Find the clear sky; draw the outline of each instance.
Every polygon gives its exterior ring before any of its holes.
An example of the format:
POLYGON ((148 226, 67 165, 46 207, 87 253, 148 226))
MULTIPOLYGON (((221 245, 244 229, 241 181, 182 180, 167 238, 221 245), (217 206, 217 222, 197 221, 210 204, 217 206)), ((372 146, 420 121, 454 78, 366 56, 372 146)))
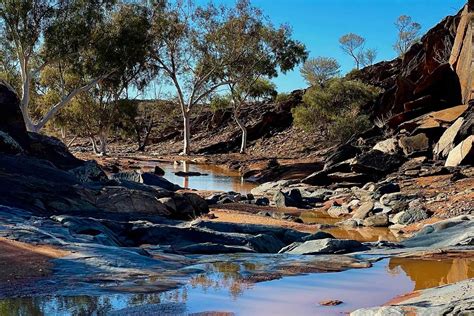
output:
MULTIPOLYGON (((377 61, 394 59, 396 55, 392 47, 396 37, 396 31, 394 25, 395 20, 402 14, 411 16, 413 20, 421 24, 423 34, 438 23, 447 15, 455 15, 467 1, 465 0, 252 0, 253 4, 262 9, 275 25, 286 23, 293 28, 294 38, 299 40, 306 45, 312 57, 321 56, 327 56, 336 58, 342 66, 343 71, 349 71, 353 66, 351 59, 342 53, 339 47, 338 40, 340 36, 350 32, 356 33, 366 38, 366 48, 375 48, 378 52, 377 61)), ((274 80, 280 92, 286 92, 305 87, 305 83, 301 77, 298 69, 286 75, 282 75, 274 80)), ((217 3, 233 4, 234 0, 221 0, 217 3)), ((197 2, 208 2, 203 0, 197 2)))

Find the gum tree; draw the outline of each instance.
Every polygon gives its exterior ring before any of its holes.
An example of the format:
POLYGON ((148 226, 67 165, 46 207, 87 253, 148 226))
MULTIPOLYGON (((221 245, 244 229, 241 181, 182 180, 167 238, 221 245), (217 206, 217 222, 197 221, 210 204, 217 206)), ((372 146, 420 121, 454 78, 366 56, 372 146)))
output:
POLYGON ((233 62, 222 67, 222 74, 216 74, 222 77, 229 90, 234 119, 242 132, 240 153, 245 153, 247 145, 247 128, 240 118, 240 113, 243 106, 264 96, 275 94, 275 87, 268 79, 277 77, 279 72, 286 73, 307 58, 307 53, 303 44, 291 38, 292 33, 290 28, 284 25, 276 28, 265 18, 260 10, 252 6, 248 0, 242 0, 237 2, 236 6, 227 12, 224 25, 214 33, 216 43, 221 47, 222 55, 229 59, 233 56, 239 56, 233 62))
POLYGON ((131 46, 137 44, 130 41, 118 41, 104 42, 106 33, 111 26, 111 15, 121 7, 112 0, 6 0, 0 2, 0 28, 5 39, 1 52, 13 52, 18 65, 18 70, 21 80, 21 110, 28 130, 38 132, 62 109, 76 96, 95 87, 103 80, 115 73, 121 73, 123 69, 123 60, 110 56, 110 52, 122 52, 126 46, 131 46), (67 87, 63 85, 58 101, 44 107, 43 113, 36 119, 31 116, 32 98, 47 92, 48 86, 39 91, 37 82, 43 71, 48 67, 58 68, 61 73, 71 72, 79 76, 80 80, 75 85, 67 87))
POLYGON ((411 17, 406 15, 402 15, 396 20, 395 24, 398 34, 397 40, 393 46, 395 51, 401 56, 405 55, 405 54, 413 44, 420 40, 420 35, 421 25, 418 23, 413 21, 411 17))

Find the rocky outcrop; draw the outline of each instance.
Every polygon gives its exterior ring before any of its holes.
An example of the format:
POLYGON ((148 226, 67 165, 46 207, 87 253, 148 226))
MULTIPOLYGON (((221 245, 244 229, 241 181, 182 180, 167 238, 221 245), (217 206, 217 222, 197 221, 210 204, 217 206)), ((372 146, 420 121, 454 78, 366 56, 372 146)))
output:
POLYGON ((86 162, 75 158, 58 139, 26 131, 19 107, 19 100, 13 91, 4 83, 0 83, 0 204, 24 209, 39 214, 72 214, 110 212, 117 213, 131 213, 166 216, 173 218, 189 219, 209 211, 207 203, 197 195, 191 193, 179 194, 174 192, 180 188, 152 173, 139 174, 139 183, 127 181, 111 181, 97 163, 92 161, 86 162), (168 198, 173 200, 174 204, 164 201, 160 198, 168 198))

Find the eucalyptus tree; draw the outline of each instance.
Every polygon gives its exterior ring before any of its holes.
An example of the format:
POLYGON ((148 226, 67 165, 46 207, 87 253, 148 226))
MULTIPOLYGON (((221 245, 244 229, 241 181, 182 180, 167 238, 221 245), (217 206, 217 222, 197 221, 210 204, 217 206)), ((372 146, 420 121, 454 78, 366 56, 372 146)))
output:
POLYGON ((221 67, 222 73, 217 73, 218 77, 225 82, 230 94, 234 119, 242 132, 242 137, 240 153, 245 153, 247 145, 247 129, 240 117, 242 107, 262 96, 275 94, 275 87, 268 79, 277 77, 280 72, 285 73, 291 70, 307 58, 307 53, 304 45, 293 39, 291 30, 286 24, 276 28, 266 19, 258 8, 252 6, 248 0, 239 0, 235 7, 230 9, 226 12, 225 21, 220 28, 216 28, 213 34, 223 57, 229 59, 236 56, 232 62, 221 67))
POLYGON ((338 76, 340 73, 340 65, 335 58, 327 57, 321 57, 311 58, 306 61, 305 62, 300 70, 301 74, 308 84, 312 86, 317 86, 322 87, 331 79, 338 76))
POLYGON ((414 22, 410 16, 402 15, 396 20, 395 25, 398 32, 397 40, 393 46, 394 50, 401 56, 405 55, 405 54, 409 49, 412 45, 419 41, 420 37, 421 24, 414 22))
POLYGON ((353 33, 349 33, 340 37, 339 41, 341 49, 347 54, 354 59, 354 64, 355 62, 356 69, 360 69, 361 64, 363 56, 363 51, 366 40, 361 36, 357 34, 353 33))
MULTIPOLYGON (((110 65, 115 70, 95 84, 89 90, 78 95, 76 100, 72 101, 71 110, 66 111, 65 119, 60 116, 58 118, 78 135, 90 137, 95 152, 103 155, 107 155, 107 141, 110 131, 121 123, 122 117, 127 115, 125 104, 131 90, 139 91, 144 89, 152 76, 152 70, 149 66, 152 38, 149 32, 150 26, 150 10, 146 7, 130 3, 120 5, 106 17, 104 23, 107 27, 99 31, 101 40, 96 42, 97 50, 102 53, 93 58, 98 65, 110 65)), ((61 63, 57 64, 53 63, 45 68, 39 84, 49 88, 39 101, 46 97, 49 101, 43 101, 44 104, 60 102, 62 91, 78 85, 82 78, 74 67, 70 66, 62 70, 61 63)))
MULTIPOLYGON (((13 52, 18 65, 21 82, 21 110, 28 130, 38 132, 62 109, 76 96, 97 86, 100 82, 113 75, 123 73, 132 62, 136 54, 125 56, 120 54, 134 52, 128 48, 134 47, 138 43, 132 41, 131 33, 118 32, 110 32, 114 30, 126 30, 127 26, 115 24, 112 17, 123 5, 113 0, 2 0, 0 4, 0 28, 6 40, 1 48, 2 52, 13 52), (36 118, 31 116, 32 95, 42 95, 51 87, 36 84, 42 73, 48 67, 56 68, 61 74, 62 79, 68 73, 72 73, 80 79, 72 87, 62 83, 60 88, 59 99, 45 107, 40 116, 36 118), (110 39, 110 35, 116 36, 110 39)), ((127 25, 129 20, 124 20, 120 22, 127 25)))

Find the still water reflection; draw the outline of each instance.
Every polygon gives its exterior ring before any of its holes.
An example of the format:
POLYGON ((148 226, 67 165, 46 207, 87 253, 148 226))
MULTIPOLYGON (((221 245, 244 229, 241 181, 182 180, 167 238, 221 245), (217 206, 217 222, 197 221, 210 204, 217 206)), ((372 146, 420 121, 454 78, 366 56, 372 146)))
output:
POLYGON ((225 311, 241 315, 332 315, 349 312, 358 308, 383 304, 398 295, 412 291, 451 283, 474 277, 474 258, 456 259, 430 260, 391 258, 379 262, 369 269, 357 269, 333 273, 324 273, 287 277, 281 279, 253 284, 248 281, 248 273, 264 270, 264 267, 254 264, 226 262, 206 264, 206 272, 192 277, 186 286, 179 289, 162 293, 148 294, 114 294, 95 297, 84 296, 66 297, 44 297, 0 300, 0 315, 105 315, 111 311, 128 307, 171 302, 184 303, 189 313, 208 311, 225 311), (322 307, 316 303, 329 299, 343 300, 344 304, 333 307, 322 307))
POLYGON ((232 191, 244 194, 249 193, 257 185, 250 182, 244 181, 243 177, 237 172, 211 165, 201 164, 194 164, 183 161, 178 164, 156 161, 147 161, 145 162, 141 162, 143 168, 154 168, 154 166, 158 166, 165 171, 164 177, 168 180, 185 188, 214 191, 232 191), (180 171, 187 172, 198 172, 204 174, 200 176, 191 176, 185 177, 177 176, 175 173, 180 171))

